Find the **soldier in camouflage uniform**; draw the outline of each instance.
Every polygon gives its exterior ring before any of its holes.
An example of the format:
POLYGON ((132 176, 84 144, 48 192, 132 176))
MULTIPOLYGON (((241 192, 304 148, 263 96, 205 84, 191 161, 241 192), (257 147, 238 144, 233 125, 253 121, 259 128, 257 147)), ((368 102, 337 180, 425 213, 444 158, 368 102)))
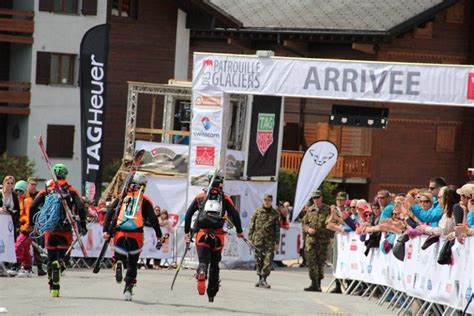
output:
POLYGON ((262 207, 256 209, 251 219, 248 233, 249 239, 261 252, 263 255, 259 257, 256 256, 256 269, 259 276, 259 280, 255 285, 256 287, 269 288, 271 286, 267 283, 266 279, 270 273, 274 255, 274 251, 278 250, 280 235, 280 213, 272 207, 273 196, 265 193, 262 207))
POLYGON ((330 207, 322 203, 322 195, 321 191, 317 190, 312 194, 313 205, 309 207, 302 221, 304 233, 306 231, 305 244, 305 254, 310 278, 312 282, 310 286, 304 289, 306 291, 321 291, 320 283, 324 276, 324 267, 327 255, 328 246, 333 233, 326 228, 326 222, 327 218, 330 214, 330 207))

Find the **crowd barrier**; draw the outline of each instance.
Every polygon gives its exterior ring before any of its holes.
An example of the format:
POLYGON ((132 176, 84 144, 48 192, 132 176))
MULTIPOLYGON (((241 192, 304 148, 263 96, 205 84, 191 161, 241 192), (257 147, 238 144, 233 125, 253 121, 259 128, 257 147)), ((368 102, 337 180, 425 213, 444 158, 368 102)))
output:
MULTIPOLYGON (((149 227, 144 227, 144 245, 140 257, 142 259, 154 258, 159 259, 164 259, 176 263, 183 253, 185 248, 184 237, 184 227, 179 226, 172 229, 162 228, 162 234, 169 233, 169 238, 158 251, 155 246, 157 238, 153 229, 149 227)), ((233 263, 251 261, 254 259, 252 252, 246 244, 236 236, 235 230, 231 230, 226 236, 225 246, 223 251, 222 262, 230 267, 233 263)), ((275 255, 275 260, 299 259, 299 253, 300 225, 292 224, 289 229, 281 229, 280 236, 279 248, 275 255)), ((16 262, 13 229, 13 224, 10 215, 0 215, 0 262, 16 262)), ((102 226, 97 223, 88 224, 88 233, 82 237, 89 258, 96 258, 99 254, 104 241, 102 231, 102 226)), ((191 267, 197 263, 197 258, 194 246, 188 253, 186 257, 186 261, 191 267)), ((73 248, 71 253, 71 257, 76 258, 82 258, 83 254, 77 242, 73 248)), ((105 258, 111 258, 113 254, 113 245, 111 244, 106 253, 105 258)))
MULTIPOLYGON (((425 250, 420 249, 427 237, 427 236, 416 237, 406 242, 405 247, 405 261, 400 261, 390 252, 385 254, 378 248, 372 248, 367 256, 363 253, 366 249, 365 245, 356 233, 343 234, 337 234, 337 261, 334 276, 339 279, 347 279, 361 281, 367 284, 380 285, 396 292, 405 293, 407 298, 417 298, 423 301, 450 307, 455 310, 463 310, 471 298, 474 273, 474 238, 466 238, 465 243, 461 245, 457 240, 452 249, 452 265, 441 265, 437 263, 438 254, 445 240, 434 244, 425 250)), ((470 305, 468 313, 474 313, 474 306, 470 305)), ((386 237, 383 235, 381 241, 386 237)))

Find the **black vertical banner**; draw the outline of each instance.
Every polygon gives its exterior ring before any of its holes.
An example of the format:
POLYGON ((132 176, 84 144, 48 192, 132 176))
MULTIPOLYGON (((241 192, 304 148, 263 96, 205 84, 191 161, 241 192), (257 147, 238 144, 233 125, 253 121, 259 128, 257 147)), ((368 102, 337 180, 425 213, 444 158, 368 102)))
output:
POLYGON ((274 177, 277 173, 277 161, 279 137, 281 104, 282 100, 281 97, 267 96, 259 96, 255 95, 253 99, 250 133, 247 162, 247 177, 258 176, 263 176, 274 177))
POLYGON ((81 42, 80 51, 80 77, 81 99, 81 128, 82 150, 82 191, 85 196, 90 199, 98 199, 101 193, 102 179, 104 126, 105 116, 107 72, 108 43, 109 25, 103 24, 92 28, 86 32, 81 42))

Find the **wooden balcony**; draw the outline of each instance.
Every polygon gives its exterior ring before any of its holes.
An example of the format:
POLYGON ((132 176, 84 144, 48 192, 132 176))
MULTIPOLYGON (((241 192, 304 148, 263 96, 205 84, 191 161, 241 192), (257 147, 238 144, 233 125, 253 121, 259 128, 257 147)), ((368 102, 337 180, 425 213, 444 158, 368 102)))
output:
POLYGON ((30 93, 31 83, 1 82, 0 83, 0 113, 7 114, 11 114, 28 115, 30 112, 29 106, 31 97, 30 93))
MULTIPOLYGON (((341 178, 345 179, 350 178, 370 178, 370 163, 371 157, 367 156, 339 156, 337 161, 330 173, 328 177, 337 178, 341 178)), ((280 168, 295 172, 298 172, 303 153, 299 151, 282 151, 280 168)))
POLYGON ((34 23, 34 11, 25 11, 0 8, 0 42, 7 42, 16 43, 31 44, 33 43, 34 23))

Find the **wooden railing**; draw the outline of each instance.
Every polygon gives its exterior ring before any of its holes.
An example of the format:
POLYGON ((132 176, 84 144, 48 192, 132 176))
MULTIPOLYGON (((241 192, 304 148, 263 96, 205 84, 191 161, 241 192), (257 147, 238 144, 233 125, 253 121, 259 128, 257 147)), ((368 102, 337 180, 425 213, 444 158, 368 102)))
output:
POLYGON ((30 93, 31 83, 1 82, 0 83, 0 103, 15 104, 30 105, 30 97, 31 97, 30 93))
POLYGON ((24 43, 29 44, 33 43, 34 23, 34 11, 27 11, 7 9, 2 8, 0 11, 0 42, 5 42, 24 43))
MULTIPOLYGON (((370 178, 370 157, 366 156, 339 156, 337 161, 335 165, 330 172, 329 177, 340 178, 353 178, 357 177, 364 178, 370 178)), ((289 171, 298 172, 303 152, 299 151, 282 151, 280 167, 289 171)))
POLYGON ((300 162, 304 153, 300 151, 282 151, 280 167, 287 170, 295 172, 298 172, 300 164, 300 162))

